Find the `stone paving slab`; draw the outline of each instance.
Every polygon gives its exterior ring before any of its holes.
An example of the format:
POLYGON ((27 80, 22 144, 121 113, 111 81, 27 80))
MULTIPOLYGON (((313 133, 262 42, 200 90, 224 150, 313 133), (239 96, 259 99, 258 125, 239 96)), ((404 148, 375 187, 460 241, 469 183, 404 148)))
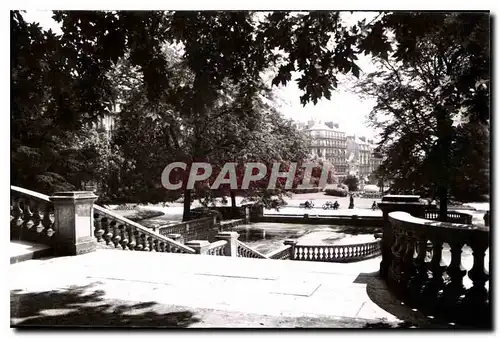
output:
MULTIPOLYGON (((405 321, 426 322, 424 318, 403 307, 388 293, 383 282, 376 277, 380 258, 354 263, 328 263, 234 258, 178 254, 168 254, 111 250, 99 250, 93 253, 74 257, 64 257, 42 260, 33 260, 11 265, 9 272, 11 293, 29 295, 34 298, 50 293, 72 292, 82 290, 78 296, 82 304, 88 302, 85 297, 94 294, 96 299, 110 306, 116 301, 139 304, 152 303, 167 307, 176 306, 261 316, 314 317, 343 317, 345 321, 361 320, 390 322, 395 325, 402 322, 398 315, 404 312, 405 321)), ((47 306, 50 310, 50 297, 47 306)), ((240 325, 236 322, 229 324, 240 325)))
MULTIPOLYGON (((27 301, 25 296, 15 294, 16 302, 23 304, 28 311, 18 312, 11 316, 11 325, 22 327, 29 325, 41 326, 46 325, 53 327, 62 325, 102 327, 125 327, 190 328, 351 328, 394 327, 398 324, 376 321, 377 322, 355 319, 348 319, 340 317, 310 316, 295 317, 262 315, 243 312, 231 312, 213 309, 184 307, 154 303, 137 306, 137 303, 124 301, 120 299, 111 299, 104 301, 89 302, 79 308, 67 308, 73 304, 58 304, 58 308, 47 309, 41 304, 27 301), (91 317, 93 322, 88 322, 91 317)), ((53 298, 60 300, 60 294, 54 293, 53 298)))

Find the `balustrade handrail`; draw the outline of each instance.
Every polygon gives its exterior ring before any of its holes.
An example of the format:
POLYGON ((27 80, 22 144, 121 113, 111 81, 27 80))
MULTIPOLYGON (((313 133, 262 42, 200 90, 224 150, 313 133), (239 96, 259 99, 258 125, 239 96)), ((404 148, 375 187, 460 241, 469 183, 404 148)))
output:
POLYGON ((225 246, 227 243, 227 241, 225 240, 217 240, 219 241, 212 242, 207 248, 207 250, 210 250, 216 248, 225 246))
POLYGON ((335 245, 329 244, 319 244, 314 243, 308 244, 296 244, 295 248, 296 247, 311 247, 334 248, 338 248, 343 247, 341 248, 357 247, 361 245, 368 245, 380 243, 382 241, 379 239, 375 239, 370 242, 355 243, 347 244, 339 244, 335 245))
POLYGON ((15 191, 21 194, 27 195, 36 199, 37 199, 41 200, 45 202, 52 203, 50 200, 49 196, 44 194, 40 193, 30 190, 16 186, 11 185, 11 190, 14 191, 15 191))
POLYGON ((209 221, 213 219, 214 218, 210 216, 208 217, 199 218, 187 221, 177 223, 173 223, 161 225, 156 228, 159 230, 176 226, 188 225, 193 223, 197 223, 207 221, 209 221))
POLYGON ((279 256, 283 253, 287 251, 290 251, 292 247, 291 245, 285 245, 284 247, 280 248, 277 249, 265 255, 268 259, 272 259, 279 256))
MULTIPOLYGON (((473 216, 469 213, 462 211, 448 211, 447 214, 447 222, 451 221, 452 223, 456 223, 471 224, 473 216)), ((435 210, 429 210, 424 212, 424 218, 428 220, 438 220, 439 216, 439 211, 435 210)))
POLYGON ((244 243, 238 240, 236 241, 238 246, 243 248, 249 251, 257 257, 254 258, 260 258, 267 259, 269 258, 265 255, 261 253, 250 247, 244 243))
POLYGON ((116 221, 122 222, 137 229, 151 237, 161 241, 169 243, 173 247, 175 247, 185 253, 192 253, 192 254, 196 253, 195 250, 187 246, 181 244, 169 238, 159 234, 142 225, 128 219, 100 206, 94 204, 94 210, 116 221))
POLYGON ((489 227, 471 224, 454 223, 450 222, 445 222, 434 220, 419 218, 412 216, 408 213, 400 211, 397 211, 389 213, 389 221, 398 225, 404 228, 412 228, 416 226, 426 226, 430 228, 452 229, 459 231, 474 231, 489 232, 489 227))

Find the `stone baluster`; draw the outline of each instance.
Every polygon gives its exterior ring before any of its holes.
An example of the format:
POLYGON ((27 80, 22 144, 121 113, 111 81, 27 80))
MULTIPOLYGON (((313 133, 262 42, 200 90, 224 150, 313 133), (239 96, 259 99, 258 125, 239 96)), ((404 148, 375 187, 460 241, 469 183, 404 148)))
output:
POLYGON ((42 219, 43 215, 40 210, 43 208, 43 204, 38 202, 35 202, 33 208, 33 215, 32 219, 34 223, 34 227, 37 233, 41 233, 44 231, 44 227, 42 223, 42 219))
POLYGON ((142 237, 143 249, 141 250, 150 252, 149 240, 149 236, 146 234, 142 234, 141 239, 142 237))
POLYGON ((146 251, 154 252, 156 251, 153 245, 154 243, 153 244, 153 239, 150 235, 146 236, 147 249, 149 249, 146 251))
POLYGON ((49 203, 45 203, 44 207, 42 223, 46 231, 47 236, 52 237, 55 233, 54 227, 53 229, 55 218, 55 214, 54 216, 54 220, 52 220, 50 215, 52 210, 51 205, 50 207, 49 203))
POLYGON ((473 251, 473 265, 467 276, 472 280, 473 285, 466 293, 461 306, 464 316, 467 316, 469 320, 480 321, 486 321, 488 316, 491 314, 489 300, 489 295, 485 285, 489 279, 489 275, 485 269, 485 264, 484 260, 486 251, 489 245, 488 233, 479 232, 476 233, 468 239, 469 245, 473 251))
POLYGON ((136 250, 137 242, 137 235, 136 237, 137 232, 133 227, 129 226, 127 226, 127 230, 129 237, 129 241, 128 246, 131 251, 132 251, 136 250))
POLYGON ((113 220, 111 223, 112 232, 113 234, 112 241, 114 245, 115 248, 118 248, 120 244, 121 239, 119 225, 117 221, 113 220))
POLYGON ((449 236, 448 244, 450 245, 451 257, 450 265, 446 269, 447 275, 449 276, 449 280, 445 285, 441 296, 439 300, 440 306, 444 313, 448 313, 453 310, 458 308, 459 299, 464 294, 465 290, 463 283, 463 277, 465 276, 466 272, 462 265, 462 250, 464 243, 464 239, 457 234, 453 234, 449 236))
POLYGON ((104 232, 103 233, 103 238, 105 242, 106 245, 110 245, 112 236, 112 234, 110 230, 110 223, 107 217, 103 217, 101 220, 101 225, 104 232))
MULTIPOLYGON (((228 243, 224 246, 224 256, 233 257, 238 257, 237 253, 238 243, 239 234, 236 232, 219 232, 215 237, 216 241, 220 240, 224 240, 228 243)), ((187 242, 186 245, 188 245, 187 242)))
POLYGON ((431 239, 432 245, 432 258, 430 264, 430 268, 432 275, 431 279, 426 282, 422 290, 422 306, 428 309, 434 309, 436 302, 444 283, 443 278, 443 273, 446 268, 442 259, 442 255, 443 241, 438 235, 433 235, 431 239))
POLYGON ((406 252, 406 239, 404 233, 402 229, 398 227, 394 227, 393 232, 394 239, 394 243, 391 248, 392 253, 392 257, 391 264, 388 276, 388 285, 395 290, 396 296, 401 297, 402 269, 402 257, 405 250, 406 252))
POLYGON ((153 251, 157 252, 161 252, 160 249, 159 240, 157 239, 153 239, 152 248, 153 246, 153 251))
POLYGON ((408 295, 407 299, 409 304, 413 304, 418 305, 421 299, 420 294, 423 286, 426 282, 428 278, 428 270, 426 262, 425 262, 427 254, 427 239, 426 235, 424 231, 417 231, 415 234, 416 238, 416 242, 417 256, 413 261, 414 271, 410 278, 408 282, 407 295, 408 295))
POLYGON ((129 250, 128 244, 129 244, 128 234, 127 231, 126 226, 125 224, 121 224, 119 227, 120 233, 120 239, 121 237, 120 245, 121 245, 123 250, 129 250))
POLYGON ((400 287, 405 294, 407 294, 407 287, 410 280, 415 274, 414 264, 413 263, 415 251, 415 245, 416 239, 414 236, 414 232, 406 230, 403 233, 405 239, 404 244, 402 248, 402 278, 400 287))
POLYGON ((27 229, 31 229, 34 225, 33 217, 33 213, 31 210, 31 203, 30 199, 27 199, 24 204, 24 215, 25 225, 27 229))
POLYGON ((13 215, 14 217, 13 222, 17 227, 21 227, 24 221, 23 221, 22 217, 23 211, 21 207, 20 208, 21 200, 20 198, 15 198, 13 204, 13 215))
POLYGON ((145 235, 139 232, 138 231, 137 237, 137 241, 136 250, 139 251, 143 251, 145 246, 144 244, 145 236, 145 235))

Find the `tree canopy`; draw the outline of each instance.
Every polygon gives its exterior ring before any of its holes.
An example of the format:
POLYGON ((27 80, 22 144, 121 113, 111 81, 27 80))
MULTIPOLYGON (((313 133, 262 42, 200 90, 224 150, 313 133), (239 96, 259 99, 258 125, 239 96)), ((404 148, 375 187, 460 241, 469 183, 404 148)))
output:
POLYGON ((449 191, 464 195, 466 190, 452 188, 476 182, 481 193, 487 180, 488 165, 481 166, 481 178, 463 164, 470 160, 474 166, 488 156, 487 146, 489 111, 489 15, 482 13, 383 12, 370 22, 364 20, 348 26, 339 12, 315 11, 310 12, 190 11, 54 11, 54 19, 61 24, 62 34, 58 35, 24 21, 20 12, 11 11, 12 183, 49 193, 54 190, 79 188, 82 182, 97 177, 107 182, 107 191, 114 198, 151 193, 153 199, 164 199, 166 192, 161 190, 158 171, 171 159, 218 161, 260 159, 288 161, 303 157, 305 140, 272 108, 272 86, 287 85, 297 73, 302 105, 329 98, 337 86, 340 74, 361 75, 356 55, 369 53, 379 65, 381 70, 362 79, 360 87, 364 93, 378 98, 370 119, 383 130, 379 149, 386 157, 380 172, 404 190, 434 190, 445 204, 449 191), (104 143, 87 127, 118 104, 122 107, 118 114, 119 130, 110 144, 104 143), (131 188, 139 179, 145 183, 131 188), (381 114, 391 119, 379 120, 381 114), (467 157, 475 150, 474 159, 467 157))
POLYGON ((484 13, 397 13, 385 17, 373 25, 383 27, 388 42, 393 47, 387 52, 375 57, 380 70, 367 75, 359 84, 359 92, 376 98, 377 102, 370 116, 371 123, 382 130, 379 148, 386 156, 379 173, 393 181, 393 191, 410 192, 440 197, 441 216, 446 214, 447 200, 450 192, 457 198, 464 199, 463 191, 476 186, 476 194, 468 196, 474 198, 486 192, 488 184, 484 174, 488 167, 489 76, 489 16, 484 13), (467 167, 471 165, 479 169, 474 176, 467 167))

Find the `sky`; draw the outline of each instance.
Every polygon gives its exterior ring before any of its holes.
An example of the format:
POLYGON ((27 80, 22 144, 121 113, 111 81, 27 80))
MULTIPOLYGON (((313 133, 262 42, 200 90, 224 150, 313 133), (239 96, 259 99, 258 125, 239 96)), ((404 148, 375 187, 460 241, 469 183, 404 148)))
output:
MULTIPOLYGON (((378 132, 368 127, 366 123, 368 115, 375 103, 374 99, 363 99, 348 90, 354 85, 354 81, 350 77, 340 76, 338 88, 332 94, 330 100, 325 99, 319 100, 315 106, 312 102, 303 107, 300 101, 301 91, 293 80, 288 83, 286 87, 282 87, 276 88, 276 92, 279 102, 279 109, 286 117, 291 118, 297 121, 306 122, 311 119, 326 121, 333 121, 339 124, 340 129, 350 134, 375 138, 378 132)), ((59 24, 51 18, 53 12, 46 10, 30 10, 23 14, 23 16, 27 22, 39 22, 42 27, 46 29, 51 29, 56 33, 61 33, 59 24)), ((348 24, 352 24, 364 18, 370 19, 376 15, 372 12, 357 12, 353 13, 345 12, 341 15, 348 24)), ((374 66, 368 58, 364 56, 359 56, 359 60, 356 62, 363 72, 370 72, 374 70, 374 66)))

